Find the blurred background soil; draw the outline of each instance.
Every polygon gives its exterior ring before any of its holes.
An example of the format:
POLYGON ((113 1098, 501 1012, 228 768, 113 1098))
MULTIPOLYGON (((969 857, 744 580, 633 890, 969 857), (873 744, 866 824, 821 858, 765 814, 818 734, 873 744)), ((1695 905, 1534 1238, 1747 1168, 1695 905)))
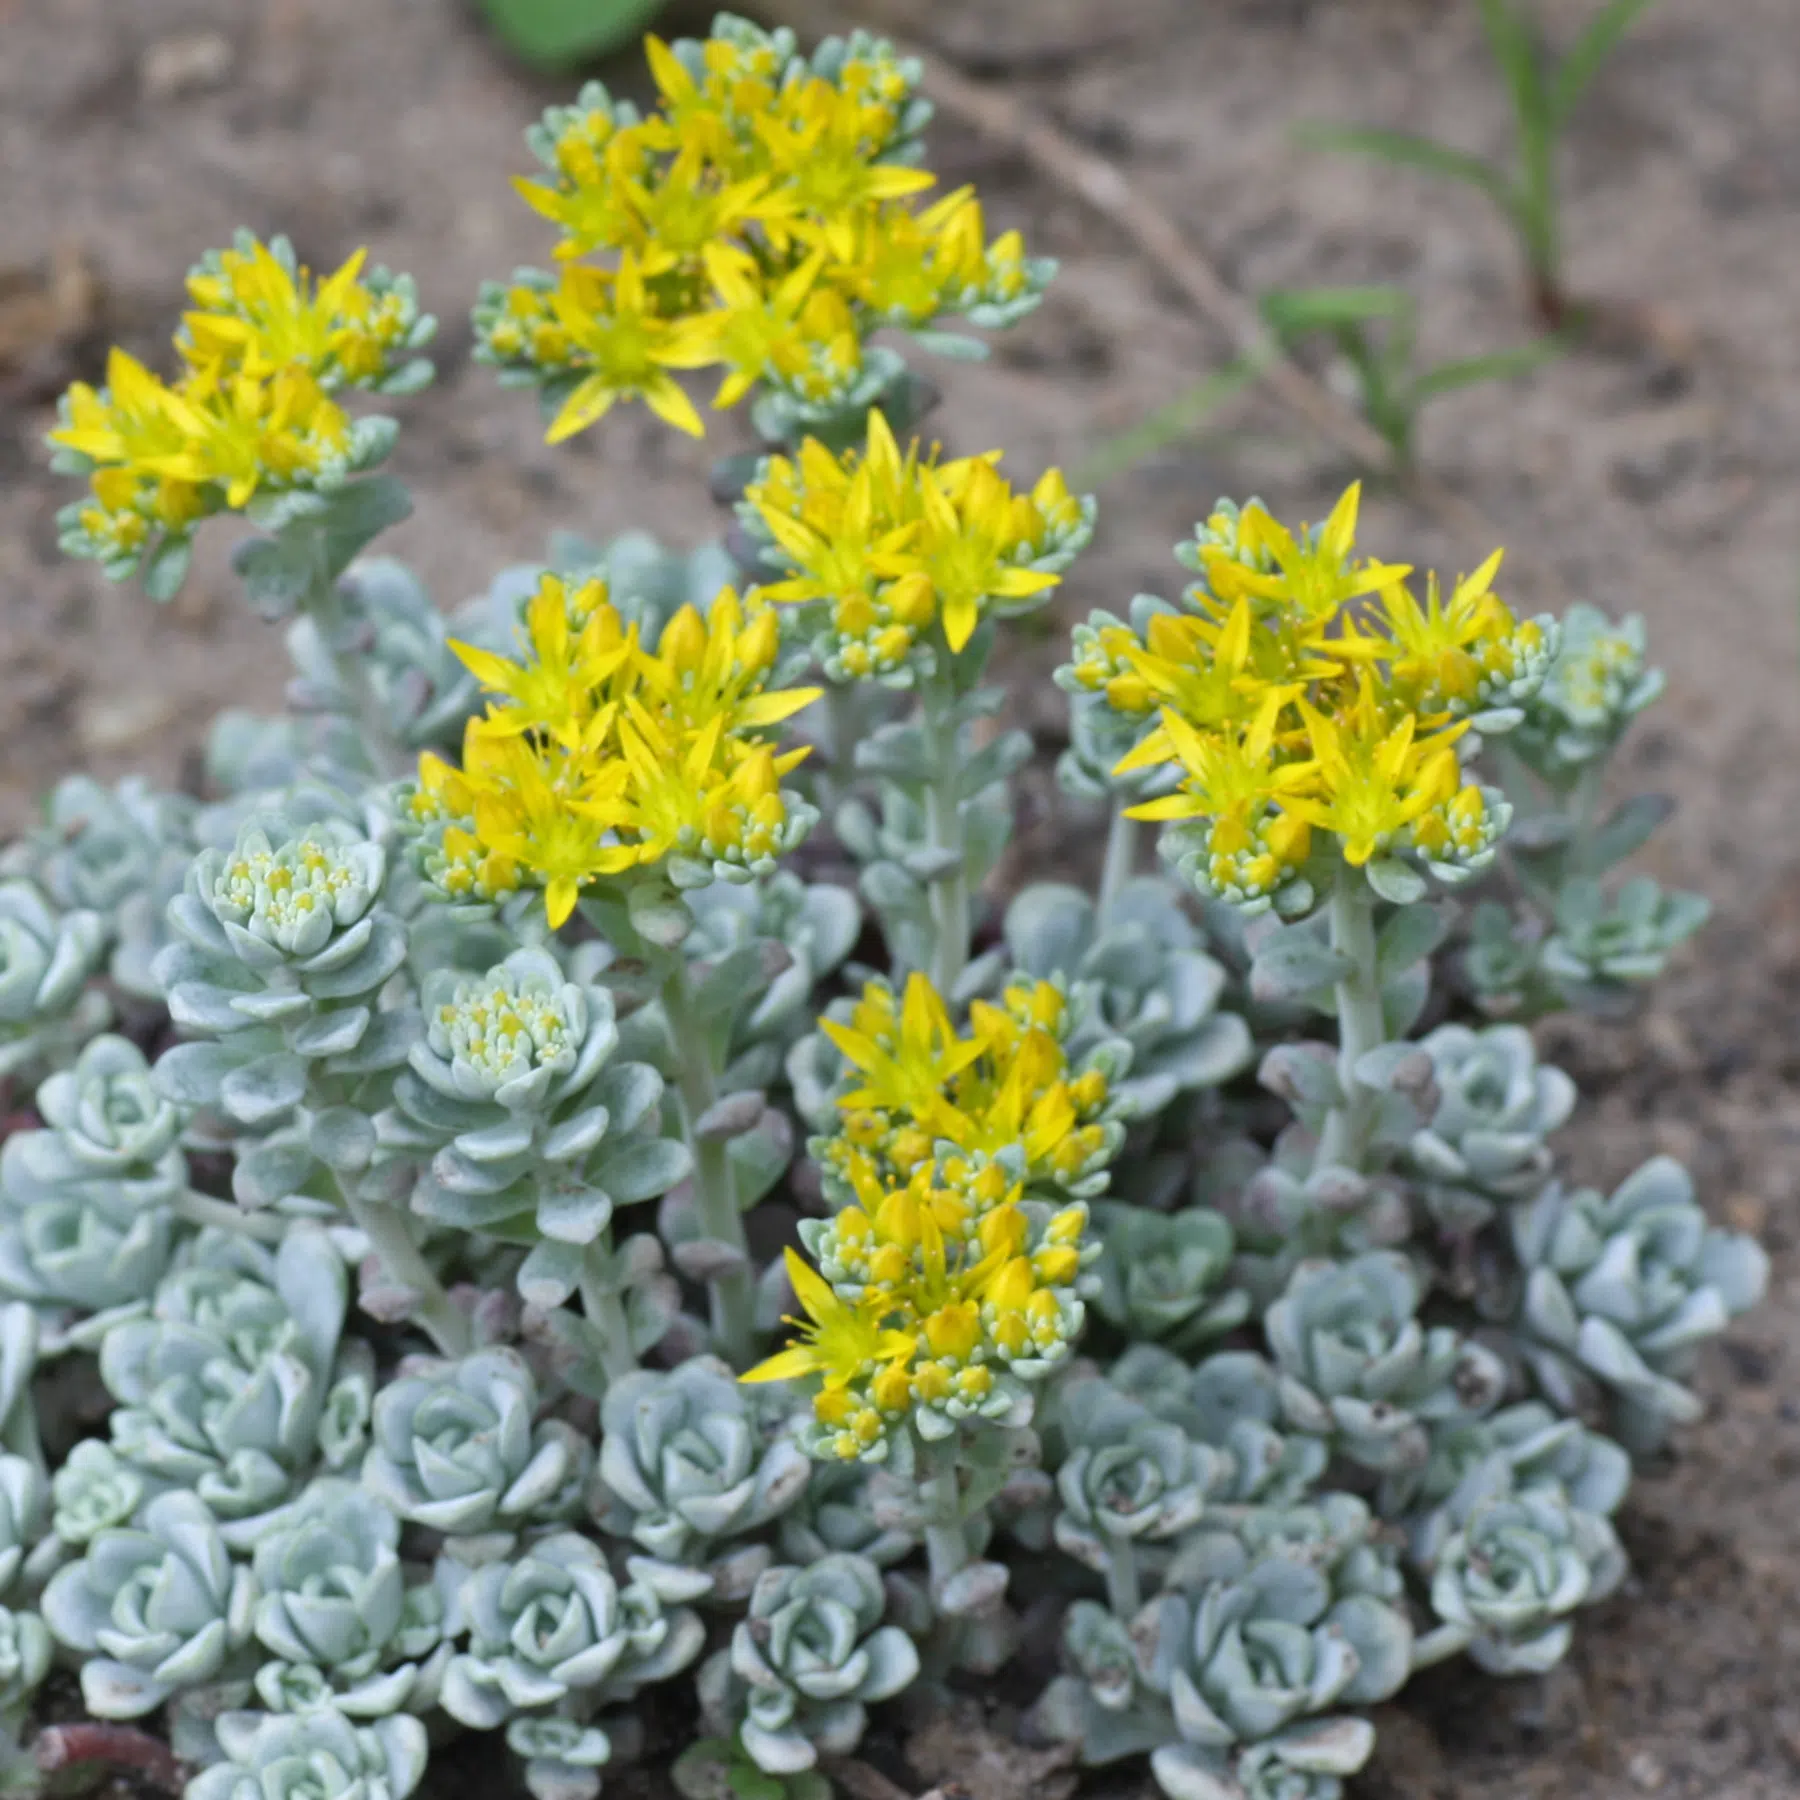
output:
MULTIPOLYGON (((1427 414, 1423 461, 1513 551, 1506 591, 1531 611, 1581 598, 1646 614, 1670 694, 1639 730, 1626 779, 1673 793, 1681 809, 1647 858, 1653 874, 1712 896, 1714 924, 1630 1027, 1551 1026, 1544 1037, 1588 1097, 1564 1148, 1581 1176, 1614 1179, 1655 1149, 1687 1159, 1718 1217, 1763 1233, 1776 1261, 1771 1295, 1706 1368, 1712 1413, 1635 1487, 1623 1527, 1637 1572, 1627 1591, 1585 1621, 1572 1664, 1550 1680, 1509 1684, 1439 1671, 1385 1710, 1365 1800, 1606 1800, 1636 1794, 1751 1800, 1800 1795, 1800 825, 1800 17, 1792 0, 1663 0, 1626 42, 1582 109, 1569 151, 1569 256, 1577 289, 1640 309, 1641 341, 1446 400, 1427 414)), ((630 412, 553 453, 529 404, 467 364, 466 308, 479 279, 543 257, 541 225, 509 191, 526 123, 569 88, 510 69, 452 0, 0 0, 0 833, 23 825, 46 784, 67 768, 177 776, 221 704, 278 705, 286 658, 234 592, 217 528, 183 597, 167 610, 58 557, 53 513, 71 489, 45 471, 40 438, 70 377, 99 380, 107 341, 159 357, 176 322, 185 265, 240 225, 288 233, 315 267, 359 246, 415 276, 442 323, 439 386, 408 404, 398 460, 419 511, 392 539, 448 606, 567 526, 599 538, 638 525, 682 545, 716 534, 703 477, 735 425, 696 446, 630 412)), ((1429 356, 1467 355, 1525 338, 1508 239, 1459 189, 1292 148, 1291 125, 1312 118, 1411 126, 1494 152, 1508 129, 1469 4, 1423 0, 792 0, 760 12, 816 32, 862 21, 901 31, 1116 161, 1239 289, 1395 280, 1419 295, 1429 356)), ((1112 228, 1005 148, 944 121, 933 140, 944 183, 977 180, 993 217, 1065 263, 1047 304, 981 368, 946 370, 950 399, 935 422, 958 450, 1005 445, 1016 472, 1076 463, 1228 358, 1229 348, 1112 228)), ((1220 493, 1261 493, 1282 516, 1319 517, 1353 470, 1265 399, 1250 397, 1201 438, 1166 448, 1104 488, 1099 541, 1065 588, 1065 618, 1176 583, 1167 550, 1220 493)), ((1388 558, 1467 570, 1492 546, 1395 494, 1369 494, 1362 540, 1388 558)), ((998 1800, 1047 1789, 1039 1764, 947 1748, 941 1731, 912 1754, 920 1785, 954 1774, 998 1800)), ((1047 683, 1061 627, 1016 660, 1019 707, 1046 738, 1060 730, 1061 698, 1047 683)), ((1040 862, 1088 833, 1038 807, 1023 842, 1040 862)), ((1552 29, 1587 15, 1581 0, 1553 0, 1552 29)))

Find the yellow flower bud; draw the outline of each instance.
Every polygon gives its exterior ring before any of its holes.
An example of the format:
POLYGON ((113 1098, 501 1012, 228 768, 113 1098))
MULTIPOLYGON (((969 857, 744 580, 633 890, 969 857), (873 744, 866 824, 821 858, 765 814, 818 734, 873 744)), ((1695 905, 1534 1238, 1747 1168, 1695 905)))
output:
POLYGON ((1060 1286, 1072 1281, 1079 1270, 1080 1258, 1079 1251, 1070 1246, 1046 1246, 1035 1253, 1032 1259, 1033 1266, 1040 1279, 1047 1285, 1060 1286))
POLYGON ((707 647, 707 629, 697 610, 690 604, 679 609, 664 628, 658 643, 658 656, 679 672, 688 673, 696 669, 704 657, 707 647))
POLYGON ((928 1405, 940 1402, 947 1397, 951 1390, 952 1373, 943 1364, 936 1362, 923 1362, 915 1369, 912 1379, 913 1390, 918 1400, 928 1405))
POLYGON ((956 1378, 956 1388, 961 1398, 979 1401, 991 1392, 993 1385, 992 1371, 984 1365, 976 1365, 961 1370, 956 1378))
POLYGON ((933 1355, 940 1358, 966 1359, 979 1340, 979 1317, 976 1307, 971 1302, 954 1302, 940 1308, 924 1320, 924 1331, 927 1343, 933 1355))
POLYGON ((876 1406, 886 1412, 901 1412, 910 1405, 913 1393, 913 1381, 909 1369, 903 1364, 891 1364, 878 1371, 871 1384, 871 1394, 876 1406))
POLYGON ((978 1238, 985 1254, 1003 1252, 1009 1256, 1017 1254, 1024 1246, 1027 1234, 1027 1222, 1020 1208, 1010 1204, 997 1208, 983 1217, 978 1229, 978 1238))
POLYGON ((822 1424, 833 1426, 845 1424, 854 1409, 854 1399, 847 1389, 826 1387, 814 1397, 813 1408, 816 1417, 822 1424))
POLYGON ((773 665, 779 646, 780 631, 778 618, 773 610, 765 610, 759 614, 739 638, 737 652, 739 663, 747 669, 761 670, 773 665))

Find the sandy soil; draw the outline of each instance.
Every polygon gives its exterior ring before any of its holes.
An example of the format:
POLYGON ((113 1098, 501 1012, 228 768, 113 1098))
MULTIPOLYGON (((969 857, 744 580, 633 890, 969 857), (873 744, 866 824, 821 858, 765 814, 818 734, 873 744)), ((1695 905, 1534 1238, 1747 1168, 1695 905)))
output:
MULTIPOLYGON (((1629 1032, 1551 1028, 1546 1044, 1579 1075, 1590 1102, 1566 1147, 1581 1174, 1614 1177, 1655 1148, 1689 1159, 1719 1216, 1763 1231, 1776 1260, 1772 1295, 1708 1367, 1714 1413, 1640 1482, 1624 1525, 1638 1573, 1629 1589, 1588 1621, 1572 1666, 1544 1684, 1436 1674, 1386 1711, 1378 1760, 1357 1791, 1382 1800, 1606 1800, 1638 1794, 1753 1800, 1800 1794, 1800 1407, 1786 1392, 1800 1370, 1800 1033, 1800 843, 1788 821, 1800 735, 1800 327, 1800 72, 1793 0, 1664 0, 1618 54, 1581 117, 1569 149, 1571 267, 1581 290, 1657 308, 1661 349, 1568 358, 1519 385, 1447 399, 1428 416, 1425 461, 1514 548, 1513 597, 1553 607, 1576 595, 1646 614, 1671 686, 1627 773, 1683 802, 1649 866, 1714 898, 1716 923, 1629 1032)), ((410 409, 398 461, 420 501, 396 542, 451 604, 564 525, 598 535, 642 524, 681 544, 711 535, 702 449, 633 418, 553 454, 528 407, 467 365, 466 305, 479 279, 540 255, 538 228, 505 184, 524 163, 518 132, 558 89, 506 69, 448 0, 0 0, 0 829, 15 829, 59 770, 177 772, 215 705, 279 699, 281 648, 237 600, 215 541, 190 592, 167 611, 58 559, 52 516, 67 487, 44 473, 38 443, 54 392, 75 372, 95 377, 108 338, 154 355, 174 326, 182 268, 238 224, 290 232, 315 266, 369 241, 443 316, 444 381, 410 409), (48 334, 5 328, 60 245, 63 269, 92 274, 95 304, 67 277, 48 334)), ((1525 332, 1505 235, 1456 192, 1293 149, 1290 125, 1306 117, 1413 125, 1491 150, 1507 129, 1468 6, 1422 0, 915 0, 843 0, 833 18, 894 17, 978 74, 1006 81, 1124 166, 1241 288, 1400 279, 1418 292, 1434 357, 1518 342, 1525 332)), ((937 160, 1067 265, 1051 300, 984 368, 955 376, 943 430, 966 449, 1004 442, 1020 467, 1075 463, 1218 363, 1225 348, 1106 226, 994 148, 946 126, 937 160)), ((1100 540, 1070 585, 1071 612, 1173 582, 1166 549, 1217 494, 1255 492, 1315 518, 1350 472, 1280 412, 1255 399, 1106 487, 1100 540)), ((1367 504, 1365 541, 1385 555, 1467 569, 1486 551, 1394 496, 1367 504)), ((1023 708, 1053 729, 1057 697, 1031 689, 1023 708)), ((1551 0, 1559 28, 1588 11, 1578 0, 1551 0)))

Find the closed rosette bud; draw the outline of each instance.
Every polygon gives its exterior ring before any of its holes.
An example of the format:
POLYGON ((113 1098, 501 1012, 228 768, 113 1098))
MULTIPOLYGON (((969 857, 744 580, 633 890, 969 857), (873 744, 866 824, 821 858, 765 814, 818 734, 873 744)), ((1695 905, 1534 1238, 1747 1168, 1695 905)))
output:
POLYGON ((1070 1446, 1055 1479, 1062 1507, 1054 1526, 1056 1542, 1066 1553, 1105 1573, 1115 1554, 1138 1540, 1153 1543, 1175 1539, 1198 1523, 1205 1510, 1208 1490, 1227 1473, 1227 1460, 1221 1452, 1192 1443, 1179 1427, 1159 1419, 1104 1380, 1072 1381, 1063 1397, 1058 1420, 1070 1446))
POLYGON ((176 1491, 150 1501, 136 1527, 100 1531, 90 1543, 84 1558, 57 1571, 45 1589, 41 1604, 44 1620, 59 1643, 82 1654, 81 1683, 87 1711, 99 1718, 124 1719, 146 1715, 174 1695, 220 1680, 249 1639, 259 1589, 250 1569, 233 1565, 212 1514, 193 1493, 176 1491))
POLYGON ((259 1641, 279 1662, 259 1675, 258 1687, 288 1693, 283 1667, 313 1671, 323 1678, 321 1700, 352 1717, 382 1716, 405 1706, 414 1686, 418 1659, 436 1647, 441 1602, 429 1586, 410 1595, 398 1555, 399 1521, 378 1498, 349 1482, 329 1478, 315 1481, 256 1544, 253 1565, 261 1591, 253 1628, 259 1641))
POLYGON ((717 1540, 756 1530, 792 1506, 806 1488, 810 1464, 804 1453, 787 1437, 766 1441, 746 1394, 724 1365, 703 1356, 667 1373, 642 1371, 628 1375, 608 1388, 602 1411, 602 1441, 592 1510, 605 1531, 631 1538, 654 1556, 671 1561, 692 1561, 717 1540))
POLYGON ((291 1228, 276 1253, 226 1234, 204 1234, 191 1260, 162 1281, 148 1318, 127 1319, 109 1329, 101 1346, 100 1375, 119 1404, 110 1420, 113 1451, 153 1483, 191 1487, 220 1519, 235 1520, 266 1511, 286 1498, 296 1475, 313 1459, 347 1305, 347 1277, 337 1250, 322 1227, 302 1223, 291 1228))
POLYGON ((453 1718, 475 1729, 492 1729, 521 1713, 556 1706, 578 1693, 591 1698, 619 1689, 622 1695, 684 1668, 700 1650, 706 1634, 697 1616, 685 1609, 666 1611, 652 1589, 639 1583, 620 1591, 597 1544, 571 1532, 542 1537, 517 1561, 486 1564, 471 1574, 458 1595, 457 1608, 469 1634, 468 1648, 451 1660, 444 1676, 441 1703, 453 1718))
POLYGON ((1403 1255, 1372 1251, 1343 1264, 1303 1262, 1265 1317, 1265 1331, 1281 1375, 1283 1412, 1292 1427, 1329 1439, 1336 1450, 1367 1468, 1382 1470, 1423 1464, 1429 1452, 1428 1424, 1480 1415, 1496 1405, 1506 1387, 1505 1369, 1496 1356, 1447 1327, 1426 1327, 1415 1317, 1422 1297, 1417 1276, 1403 1255))
POLYGON ((1669 1157, 1647 1161, 1609 1195, 1554 1184, 1512 1215, 1513 1245, 1526 1278, 1516 1329, 1525 1359, 1543 1391, 1559 1408, 1576 1413, 1599 1393, 1611 1400, 1615 1432, 1629 1448, 1648 1449, 1661 1442, 1672 1425, 1698 1418, 1702 1403, 1684 1384, 1700 1345, 1758 1302, 1767 1284, 1768 1258, 1753 1238, 1712 1228, 1696 1201, 1691 1176, 1669 1157))
POLYGON ((1163 1343, 1176 1351, 1189 1351, 1238 1326, 1250 1313, 1250 1295, 1229 1284, 1236 1237, 1224 1216, 1201 1207, 1164 1215, 1130 1203, 1098 1202, 1092 1210, 1102 1249, 1092 1272, 1093 1286, 1087 1300, 1101 1317, 1129 1338, 1163 1343))
POLYGON ((1564 615, 1554 661, 1537 692, 1525 704, 1525 719, 1510 744, 1554 784, 1563 786, 1586 765, 1612 747, 1633 718, 1658 698, 1666 685, 1662 672, 1646 666, 1647 640, 1643 619, 1633 614, 1616 623, 1596 607, 1576 603, 1564 615))
POLYGON ((776 1567, 763 1572, 752 1593, 748 1616, 736 1626, 729 1649, 706 1666, 701 1679, 702 1704, 719 1730, 737 1725, 744 1748, 759 1767, 770 1774, 791 1774, 814 1767, 820 1755, 846 1755, 857 1747, 866 1726, 866 1703, 892 1698, 911 1683, 921 1666, 912 1640, 897 1626, 882 1623, 886 1604, 879 1572, 865 1558, 834 1553, 803 1569, 776 1567))
POLYGON ((1538 1489, 1496 1498, 1476 1507, 1461 1530, 1448 1537, 1437 1557, 1430 1588, 1433 1611, 1460 1637, 1473 1661, 1492 1674, 1542 1674, 1562 1659, 1572 1639, 1571 1611, 1606 1597, 1623 1581, 1627 1561, 1607 1519, 1573 1506, 1560 1492, 1538 1489))
POLYGON ((143 1053, 127 1039, 108 1035, 90 1041, 71 1067, 52 1076, 39 1087, 36 1106, 45 1128, 11 1134, 0 1153, 0 1295, 46 1306, 98 1311, 147 1299, 167 1267, 173 1227, 166 1203, 186 1186, 187 1165, 176 1143, 183 1115, 154 1089, 143 1053))
POLYGON ((1406 1154, 1422 1195, 1438 1223, 1447 1230, 1470 1231, 1489 1221, 1497 1205, 1532 1198, 1549 1178, 1554 1159, 1545 1139, 1568 1120, 1577 1096, 1574 1083, 1561 1069, 1538 1063, 1530 1034, 1520 1025, 1496 1025, 1477 1031, 1458 1025, 1444 1025, 1421 1040, 1420 1047, 1430 1058, 1437 1102, 1429 1120, 1408 1142, 1406 1154))
POLYGON ((422 1779, 429 1755, 425 1727, 418 1719, 401 1713, 363 1726, 325 1709, 296 1716, 227 1712, 216 1721, 217 1738, 225 1759, 197 1775, 186 1788, 186 1800, 407 1800, 422 1779))
POLYGON ((59 1059, 103 1025, 108 1011, 105 999, 87 986, 101 963, 107 935, 104 919, 94 911, 79 908, 59 913, 31 880, 19 879, 0 882, 0 1077, 18 1077, 59 1059))
POLYGON ((362 1483, 401 1518, 456 1537, 566 1520, 576 1513, 591 1464, 592 1449, 574 1429, 555 1421, 534 1422, 538 1397, 530 1369, 516 1352, 497 1347, 393 1381, 377 1395, 372 1424, 372 1444, 362 1468, 362 1483))

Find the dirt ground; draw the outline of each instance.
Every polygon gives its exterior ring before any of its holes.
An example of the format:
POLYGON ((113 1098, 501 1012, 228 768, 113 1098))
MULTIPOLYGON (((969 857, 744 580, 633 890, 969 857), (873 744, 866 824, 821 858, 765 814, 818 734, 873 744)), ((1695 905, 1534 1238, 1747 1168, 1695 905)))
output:
MULTIPOLYGON (((1581 113, 1569 151, 1571 266, 1579 289, 1656 308, 1658 349, 1567 358, 1520 384, 1447 399, 1425 425, 1424 461, 1513 547, 1512 598, 1555 608, 1575 596, 1645 613, 1671 684, 1626 773, 1682 802, 1649 867, 1713 897, 1716 922, 1628 1031, 1551 1028, 1546 1045, 1578 1075, 1589 1102, 1566 1147, 1582 1175, 1614 1178, 1655 1149, 1688 1159, 1718 1216, 1763 1232, 1776 1261, 1771 1297, 1708 1365, 1712 1414, 1636 1487, 1624 1527, 1637 1572, 1628 1590, 1587 1621, 1572 1665, 1545 1683, 1436 1673, 1386 1711, 1365 1800, 1607 1800, 1639 1794, 1734 1800, 1800 1795, 1800 1405, 1789 1393, 1800 1370, 1800 838, 1790 821, 1800 756, 1800 134, 1795 0, 1662 0, 1622 49, 1581 113)), ((525 79, 502 63, 451 0, 0 0, 0 831, 21 825, 45 783, 65 767, 174 774, 220 703, 277 703, 285 671, 280 646, 236 598, 215 541, 189 594, 167 611, 57 557, 53 516, 68 487, 44 472, 38 442, 61 384, 97 372, 109 336, 154 355, 173 329, 185 263, 240 224, 289 232, 316 266, 364 244, 411 272, 442 319, 443 382, 408 408, 398 463, 420 503, 396 542, 451 604, 564 525, 599 535, 642 524, 679 543, 711 536, 702 448, 633 417, 551 452, 528 405, 467 364, 466 306, 479 279, 541 256, 542 232, 506 184, 525 164, 520 129, 567 85, 525 79)), ((1404 281, 1418 293, 1434 357, 1519 342, 1524 330, 1507 239, 1458 192, 1293 148, 1291 125, 1307 117, 1415 126, 1494 150, 1507 129, 1469 5, 1436 0, 847 0, 793 2, 797 23, 896 21, 974 74, 1002 81, 1124 167, 1243 291, 1322 282, 1404 281)), ((952 369, 943 431, 963 449, 1004 443, 1018 469, 1075 463, 1220 362, 1226 347, 1119 237, 1008 154, 947 125, 935 139, 946 181, 978 180, 993 214, 1066 263, 1049 303, 980 370, 952 369)), ((1173 583, 1167 549, 1219 493, 1259 492, 1279 509, 1317 518, 1350 471, 1269 402, 1252 398, 1202 440, 1169 448, 1106 487, 1099 542, 1069 583, 1071 612, 1173 583)), ((1365 543, 1390 558, 1468 569, 1490 545, 1446 534, 1434 514, 1378 493, 1365 505, 1365 543)), ((1051 726, 1060 704, 1046 684, 1024 704, 1051 726)), ((1564 31, 1590 10, 1583 0, 1546 6, 1564 31)))

